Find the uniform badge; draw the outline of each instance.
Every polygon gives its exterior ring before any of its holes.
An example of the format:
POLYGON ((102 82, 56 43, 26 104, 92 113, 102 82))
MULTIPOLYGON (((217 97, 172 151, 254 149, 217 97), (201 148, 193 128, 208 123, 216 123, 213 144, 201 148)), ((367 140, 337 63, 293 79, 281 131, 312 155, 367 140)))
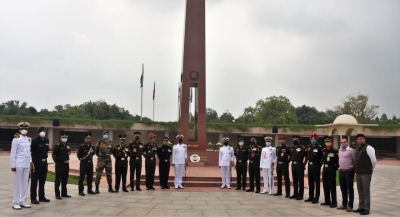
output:
POLYGON ((44 145, 49 146, 49 144, 47 143, 44 145))
POLYGON ((127 148, 125 148, 125 151, 129 151, 129 149, 127 148))
POLYGON ((68 144, 67 149, 70 149, 70 146, 68 144))
POLYGON ((120 147, 116 148, 119 150, 120 150, 120 147))
POLYGON ((170 148, 169 150, 168 148, 168 152, 171 152, 170 148))
POLYGON ((296 148, 296 151, 299 152, 302 150, 300 148, 296 148))
POLYGON ((142 145, 139 145, 139 148, 142 148, 142 145))
POLYGON ((152 152, 150 151, 149 149, 148 153, 152 152))

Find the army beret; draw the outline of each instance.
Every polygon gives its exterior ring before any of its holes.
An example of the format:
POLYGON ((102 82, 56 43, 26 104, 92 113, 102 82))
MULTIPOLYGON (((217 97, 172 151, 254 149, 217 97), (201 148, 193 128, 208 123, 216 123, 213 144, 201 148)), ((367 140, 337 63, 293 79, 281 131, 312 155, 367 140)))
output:
POLYGON ((325 142, 331 142, 333 140, 332 137, 328 136, 327 135, 324 139, 325 142))
POLYGON ((169 138, 168 137, 164 137, 163 140, 164 141, 169 141, 169 138))
POLYGON ((142 134, 138 131, 136 131, 133 133, 135 136, 140 135, 142 134))
POLYGON ((243 138, 240 138, 236 141, 238 142, 243 141, 243 138))
POLYGON ((61 136, 59 137, 64 138, 68 138, 68 134, 67 133, 63 133, 59 135, 61 136))
POLYGON ((30 124, 27 122, 21 122, 19 124, 18 122, 18 126, 21 128, 19 129, 25 129, 29 128, 30 124))
POLYGON ((91 134, 86 134, 84 137, 84 139, 91 139, 92 138, 91 134))
POLYGON ((312 140, 314 138, 316 140, 320 139, 319 138, 319 137, 316 133, 312 133, 310 136, 310 140, 312 140))
POLYGON ((300 139, 300 137, 296 135, 292 137, 294 139, 292 140, 296 140, 299 141, 300 139))
POLYGON ((46 129, 42 126, 41 126, 37 129, 37 133, 39 133, 45 130, 46 129))
POLYGON ((263 139, 266 141, 271 142, 273 139, 274 138, 268 136, 263 139))
POLYGON ((103 130, 102 135, 106 134, 110 134, 109 133, 108 131, 104 131, 103 130))
POLYGON ((177 135, 176 137, 177 139, 181 139, 185 137, 182 135, 177 135))
POLYGON ((230 139, 228 137, 224 137, 223 140, 225 142, 229 142, 230 139))
POLYGON ((127 135, 123 134, 118 136, 120 140, 125 140, 126 138, 126 136, 127 135))
POLYGON ((150 133, 148 136, 149 139, 151 139, 155 137, 156 135, 154 133, 150 133))
POLYGON ((279 138, 277 139, 281 140, 285 140, 285 136, 279 136, 279 138))
POLYGON ((366 138, 364 134, 357 134, 356 136, 356 140, 358 137, 363 137, 365 139, 366 138))

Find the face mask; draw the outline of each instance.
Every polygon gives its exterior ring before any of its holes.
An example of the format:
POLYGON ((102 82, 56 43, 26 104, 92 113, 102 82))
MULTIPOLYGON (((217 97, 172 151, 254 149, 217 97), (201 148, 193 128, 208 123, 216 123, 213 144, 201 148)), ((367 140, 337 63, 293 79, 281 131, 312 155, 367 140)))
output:
POLYGON ((240 141, 239 146, 243 146, 244 144, 245 143, 241 142, 240 141))
POLYGON ((103 136, 104 139, 108 139, 110 137, 106 134, 104 135, 103 136))
POLYGON ((25 130, 21 130, 21 134, 24 135, 26 135, 28 131, 24 129, 25 130))
POLYGON ((121 140, 120 143, 124 143, 124 140, 121 140))
POLYGON ((296 139, 293 143, 296 145, 300 144, 299 143, 296 139))
POLYGON ((227 146, 228 144, 228 142, 224 142, 224 145, 227 146))
POLYGON ((317 143, 317 141, 315 140, 311 140, 311 145, 316 145, 317 143))
POLYGON ((254 145, 256 143, 253 141, 250 143, 254 145))
POLYGON ((137 137, 136 135, 135 140, 138 141, 139 139, 138 135, 137 137))
POLYGON ((349 146, 348 145, 347 143, 343 143, 342 145, 341 143, 341 147, 344 149, 345 149, 349 146))
POLYGON ((267 147, 271 146, 271 142, 266 142, 266 144, 265 142, 266 146, 269 146, 267 147))
POLYGON ((182 143, 182 139, 179 139, 178 142, 181 143, 182 143))
POLYGON ((67 141, 67 138, 63 138, 60 140, 64 143, 68 142, 67 141))
POLYGON ((40 137, 45 137, 45 132, 41 132, 39 133, 40 137))

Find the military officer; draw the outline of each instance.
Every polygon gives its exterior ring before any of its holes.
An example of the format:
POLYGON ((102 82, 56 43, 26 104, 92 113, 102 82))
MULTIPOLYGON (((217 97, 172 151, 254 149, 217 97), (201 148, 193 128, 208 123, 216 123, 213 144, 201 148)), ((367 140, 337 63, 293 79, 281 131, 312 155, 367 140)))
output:
POLYGON ((182 175, 184 171, 184 168, 187 162, 187 145, 183 144, 183 140, 184 136, 182 135, 177 135, 178 142, 179 143, 174 146, 173 145, 172 158, 172 165, 174 166, 175 172, 175 179, 174 181, 175 189, 182 188, 183 190, 182 181, 182 175))
POLYGON ((290 196, 290 187, 289 168, 290 148, 285 143, 285 136, 279 136, 278 141, 279 145, 276 149, 277 161, 277 185, 278 185, 277 189, 278 189, 276 194, 274 194, 274 196, 278 196, 282 195, 282 176, 284 177, 285 183, 285 198, 289 198, 290 196))
POLYGON ((256 189, 255 193, 260 193, 260 166, 259 168, 260 162, 260 155, 262 150, 262 146, 257 144, 257 141, 255 137, 251 137, 251 142, 249 154, 249 169, 250 185, 250 189, 246 190, 246 192, 254 192, 254 182, 256 182, 256 189))
POLYGON ((324 141, 326 146, 327 147, 322 150, 323 156, 323 161, 322 159, 323 167, 323 174, 322 174, 324 194, 325 196, 325 202, 320 204, 323 205, 328 205, 332 208, 336 208, 337 207, 336 184, 336 171, 339 167, 338 162, 338 150, 332 147, 332 137, 328 136, 324 138, 324 141))
POLYGON ((86 175, 87 183, 87 193, 90 194, 94 194, 96 193, 92 191, 93 169, 93 156, 95 153, 95 148, 92 144, 91 142, 91 138, 92 138, 90 134, 86 134, 84 137, 84 144, 80 145, 77 152, 77 157, 80 161, 80 174, 79 178, 78 187, 79 195, 81 196, 85 196, 84 192, 84 187, 83 182, 86 175))
POLYGON ((104 131, 102 134, 103 138, 98 141, 95 147, 95 152, 98 158, 97 160, 96 173, 96 179, 95 181, 96 189, 95 193, 100 193, 99 190, 99 186, 102 173, 105 168, 106 173, 107 181, 109 187, 108 192, 115 193, 115 192, 112 187, 112 175, 111 177, 112 169, 112 164, 111 157, 113 148, 111 139, 110 141, 108 131, 104 131))
POLYGON ((20 138, 14 138, 12 142, 10 157, 10 161, 11 171, 15 172, 14 180, 13 195, 13 204, 12 208, 18 210, 22 207, 26 208, 30 208, 32 206, 25 202, 27 194, 29 175, 30 168, 34 166, 33 165, 31 155, 31 138, 27 137, 28 132, 30 124, 27 122, 20 122, 18 124, 20 131, 20 138))
POLYGON ((142 191, 140 187, 141 174, 142 162, 143 148, 143 144, 140 140, 140 137, 141 133, 137 131, 136 131, 132 134, 134 134, 134 141, 130 141, 129 145, 130 163, 129 161, 130 167, 130 181, 131 191, 134 191, 134 185, 135 171, 136 173, 136 190, 138 191, 142 191))
POLYGON ((290 150, 291 154, 292 169, 292 173, 294 189, 294 194, 289 199, 303 200, 304 190, 304 174, 305 166, 307 163, 307 150, 304 146, 300 144, 300 137, 298 136, 293 136, 293 145, 290 150))
POLYGON ((172 148, 169 144, 169 139, 168 137, 164 137, 162 146, 160 146, 157 150, 157 156, 159 160, 159 173, 160 183, 161 189, 169 189, 168 182, 169 173, 170 169, 170 158, 172 154, 172 148))
POLYGON ((231 167, 233 164, 234 156, 234 152, 232 147, 228 146, 228 143, 230 139, 228 137, 224 137, 226 138, 223 138, 223 147, 220 148, 219 153, 219 167, 221 168, 222 180, 222 185, 220 188, 222 189, 226 187, 226 188, 230 189, 231 167))
POLYGON ((60 143, 54 147, 52 155, 53 160, 56 164, 55 169, 55 193, 56 199, 61 200, 63 196, 65 198, 67 198, 72 197, 67 194, 67 187, 69 172, 69 160, 70 160, 69 156, 71 153, 70 145, 67 143, 68 137, 67 133, 62 133, 60 136, 60 143), (60 193, 60 181, 61 183, 61 196, 60 193))
POLYGON ((273 138, 268 136, 264 138, 266 145, 261 151, 260 168, 263 172, 264 188, 261 194, 267 194, 269 191, 269 195, 272 195, 274 192, 274 169, 277 162, 276 149, 276 148, 271 146, 271 145, 273 138))
POLYGON ((148 137, 149 138, 149 142, 144 145, 144 151, 143 153, 145 157, 145 161, 146 179, 146 190, 155 190, 154 186, 154 179, 156 164, 156 159, 157 145, 154 141, 156 136, 152 133, 150 133, 148 137))
POLYGON ((249 155, 249 149, 245 147, 244 146, 244 141, 241 137, 238 140, 238 146, 235 150, 236 164, 235 166, 237 175, 237 188, 234 190, 240 190, 242 187, 244 192, 246 190, 247 168, 247 163, 249 155))
POLYGON ((31 189, 30 187, 31 195, 31 204, 39 204, 39 202, 50 202, 50 200, 45 197, 44 186, 45 186, 46 178, 48 170, 48 164, 47 162, 49 146, 49 140, 45 136, 45 128, 42 126, 37 129, 38 136, 32 140, 31 145, 32 161, 34 165, 35 169, 31 176, 31 189), (39 181, 39 201, 37 199, 37 185, 39 181))
POLYGON ((322 154, 322 145, 321 147, 318 143, 319 136, 315 133, 310 134, 310 140, 311 142, 308 149, 308 158, 309 162, 308 167, 308 174, 309 194, 309 198, 304 201, 306 202, 312 202, 313 204, 317 204, 319 200, 320 192, 320 185, 322 154), (315 196, 314 193, 314 189, 315 191, 315 196))
POLYGON ((118 192, 119 190, 120 185, 121 181, 121 176, 122 178, 122 191, 126 192, 130 192, 126 189, 126 178, 128 166, 128 161, 127 157, 129 156, 129 149, 125 143, 126 135, 120 135, 118 136, 120 140, 119 144, 115 145, 113 149, 113 155, 115 159, 115 180, 116 178, 115 185, 115 191, 118 192))

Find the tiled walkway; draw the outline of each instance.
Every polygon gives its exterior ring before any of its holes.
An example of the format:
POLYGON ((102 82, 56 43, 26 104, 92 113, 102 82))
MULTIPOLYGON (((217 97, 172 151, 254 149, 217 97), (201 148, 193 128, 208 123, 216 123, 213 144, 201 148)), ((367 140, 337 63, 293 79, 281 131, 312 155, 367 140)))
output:
MULTIPOLYGON (((167 191, 158 189, 154 191, 131 192, 127 193, 122 192, 114 194, 106 192, 104 187, 99 195, 89 195, 82 197, 78 195, 77 186, 73 185, 68 185, 69 193, 73 198, 65 199, 59 201, 54 198, 54 183, 46 182, 46 195, 52 202, 34 205, 29 209, 15 210, 11 209, 12 201, 13 173, 9 170, 9 156, 0 156, 0 216, 108 216, 359 216, 355 213, 349 213, 308 203, 273 196, 227 190, 221 190, 217 188, 206 188, 202 190, 214 192, 198 192, 198 188, 179 190, 171 189, 167 191)), ((372 199, 371 216, 399 216, 400 210, 398 205, 400 197, 400 166, 378 164, 374 173, 371 185, 372 199)), ((338 187, 338 201, 341 201, 340 189, 338 187)), ((356 190, 355 208, 358 201, 358 195, 356 190)), ((322 202, 323 192, 319 201, 322 202)), ((305 195, 309 194, 306 189, 305 195)))

